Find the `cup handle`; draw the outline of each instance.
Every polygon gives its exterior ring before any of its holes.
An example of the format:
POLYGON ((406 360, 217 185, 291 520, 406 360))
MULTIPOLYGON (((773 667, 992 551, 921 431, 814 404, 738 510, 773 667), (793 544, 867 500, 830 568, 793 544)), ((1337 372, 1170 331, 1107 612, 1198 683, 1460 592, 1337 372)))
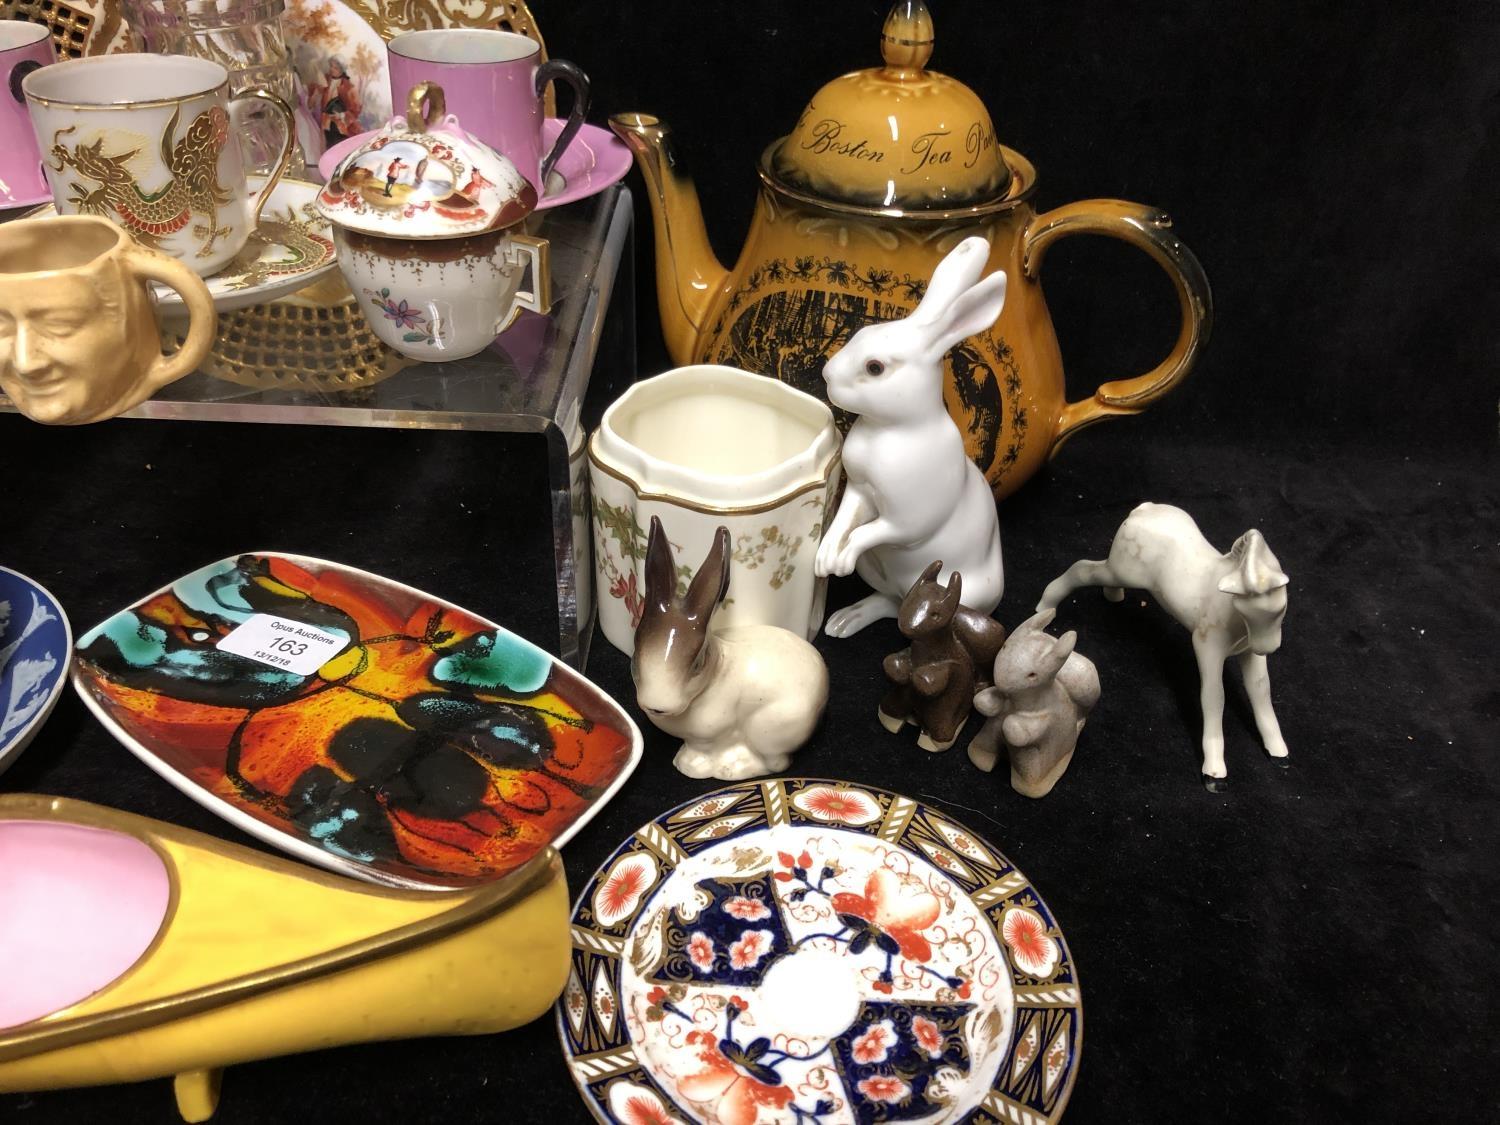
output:
POLYGON ((255 197, 251 224, 258 224, 263 209, 274 189, 289 167, 292 154, 297 144, 297 131, 295 117, 291 108, 285 100, 272 91, 263 87, 250 87, 230 97, 230 104, 246 99, 255 99, 267 102, 282 116, 285 139, 276 165, 255 197))
POLYGON ((521 234, 510 234, 508 238, 508 245, 503 253, 503 260, 509 265, 523 267, 529 264, 531 268, 532 290, 518 290, 511 305, 496 328, 497 335, 509 327, 521 310, 525 309, 544 315, 551 311, 550 277, 550 245, 547 239, 521 234))
POLYGON ((40 68, 44 64, 29 59, 18 62, 9 75, 8 85, 11 95, 18 105, 25 106, 26 102, 22 86, 23 80, 31 73, 40 68))
POLYGON ((1173 233, 1170 216, 1157 209, 1117 199, 1096 199, 1072 203, 1033 217, 1023 236, 1022 270, 1029 280, 1036 281, 1047 249, 1058 240, 1075 234, 1095 234, 1119 239, 1144 251, 1164 269, 1176 289, 1182 314, 1178 337, 1168 357, 1142 376, 1103 383, 1090 399, 1064 404, 1048 455, 1054 455, 1065 440, 1081 428, 1106 419, 1138 413, 1174 388, 1190 372, 1210 334, 1213 319, 1212 294, 1205 274, 1195 255, 1173 233))
POLYGON ((138 245, 131 245, 125 251, 125 259, 132 274, 142 280, 158 282, 176 291, 182 298, 189 315, 188 331, 182 345, 173 354, 158 356, 145 376, 152 394, 196 369, 208 354, 216 336, 217 314, 207 287, 199 276, 178 260, 138 245))
POLYGON ((535 92, 538 98, 542 97, 547 86, 554 81, 561 81, 572 89, 574 97, 567 121, 552 148, 541 163, 538 193, 545 196, 546 182, 555 163, 579 131, 589 107, 590 85, 586 74, 575 64, 563 59, 551 59, 541 64, 536 71, 535 92))

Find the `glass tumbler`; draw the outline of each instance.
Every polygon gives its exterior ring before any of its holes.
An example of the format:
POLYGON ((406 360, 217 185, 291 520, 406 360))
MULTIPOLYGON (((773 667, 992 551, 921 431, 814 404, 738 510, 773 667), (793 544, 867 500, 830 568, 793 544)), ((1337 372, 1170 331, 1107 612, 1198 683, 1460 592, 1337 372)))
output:
MULTIPOLYGON (((196 56, 218 62, 229 71, 230 94, 260 86, 277 94, 294 107, 297 103, 292 68, 282 23, 284 0, 124 0, 125 17, 148 53, 196 56)), ((248 112, 243 122, 247 160, 252 171, 265 173, 275 166, 281 147, 281 122, 261 107, 248 112)))

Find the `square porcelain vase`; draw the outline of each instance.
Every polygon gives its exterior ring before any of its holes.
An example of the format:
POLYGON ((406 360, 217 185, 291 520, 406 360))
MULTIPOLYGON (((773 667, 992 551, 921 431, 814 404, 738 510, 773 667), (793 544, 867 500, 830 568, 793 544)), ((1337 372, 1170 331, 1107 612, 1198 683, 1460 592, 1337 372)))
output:
POLYGON ((714 620, 715 630, 750 624, 775 625, 812 639, 822 625, 827 583, 813 574, 813 560, 834 501, 840 467, 840 441, 831 411, 824 403, 778 381, 724 366, 695 364, 637 383, 607 409, 588 446, 600 624, 607 639, 622 652, 633 653, 635 629, 644 607, 644 561, 651 516, 660 516, 678 562, 680 590, 708 552, 717 526, 727 526, 733 544, 728 596, 714 620))

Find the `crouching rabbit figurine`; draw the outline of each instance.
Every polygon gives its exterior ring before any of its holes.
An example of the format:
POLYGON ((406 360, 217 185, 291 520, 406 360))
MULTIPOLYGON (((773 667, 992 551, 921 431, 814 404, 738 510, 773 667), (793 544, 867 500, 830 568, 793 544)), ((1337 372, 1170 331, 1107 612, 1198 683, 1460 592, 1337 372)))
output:
POLYGON ((957 342, 991 327, 1005 303, 1006 275, 998 271, 980 280, 991 250, 983 237, 966 238, 938 264, 922 301, 907 319, 863 327, 823 367, 829 402, 858 416, 843 443, 843 462, 847 478, 843 499, 820 544, 814 566, 817 576, 859 574, 876 592, 832 614, 824 630, 832 637, 848 637, 876 620, 896 616, 901 599, 934 557, 965 575, 963 604, 985 615, 995 610, 1004 590, 999 526, 994 497, 982 473, 966 454, 963 436, 943 405, 943 359, 957 342))
POLYGON ((900 603, 897 620, 901 631, 910 641, 910 647, 886 657, 882 667, 891 686, 878 709, 879 721, 894 734, 908 722, 919 726, 918 746, 933 753, 947 750, 957 738, 969 716, 975 691, 1005 641, 1005 630, 997 621, 961 605, 963 578, 956 570, 945 585, 936 581, 943 565, 937 560, 928 565, 900 603))
POLYGON ((1076 633, 1071 631, 1056 639, 1044 631, 1056 615, 1053 609, 1035 614, 1011 634, 994 662, 994 685, 977 693, 973 705, 988 718, 967 749, 970 760, 983 771, 993 771, 1002 740, 1009 753, 1012 789, 1025 796, 1039 798, 1050 792, 1070 763, 1079 736, 1101 693, 1094 663, 1075 651, 1076 633))
POLYGON ((1125 587, 1145 589, 1182 625, 1190 630, 1201 680, 1203 783, 1213 793, 1226 789, 1222 721, 1224 701, 1223 666, 1229 655, 1238 656, 1257 727, 1270 756, 1284 760, 1288 754, 1271 702, 1266 656, 1280 648, 1282 623, 1286 612, 1288 579, 1259 531, 1252 529, 1240 536, 1226 555, 1215 550, 1186 511, 1170 506, 1145 502, 1133 510, 1116 533, 1106 561, 1079 560, 1046 588, 1037 609, 1052 609, 1081 585, 1102 586, 1107 599, 1120 601, 1125 587))
POLYGON ((679 598, 675 560, 659 517, 652 517, 645 563, 645 610, 636 632, 632 671, 639 706, 659 729, 684 740, 673 761, 679 771, 691 777, 740 780, 786 770, 792 753, 810 738, 828 699, 828 673, 821 655, 804 638, 778 626, 750 625, 711 632, 711 617, 728 592, 731 544, 727 527, 719 527, 707 558, 679 598))

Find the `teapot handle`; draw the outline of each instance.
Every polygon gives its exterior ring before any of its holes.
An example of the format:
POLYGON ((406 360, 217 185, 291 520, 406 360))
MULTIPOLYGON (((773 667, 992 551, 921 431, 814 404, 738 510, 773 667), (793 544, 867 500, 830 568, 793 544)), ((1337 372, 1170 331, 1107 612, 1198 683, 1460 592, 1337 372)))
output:
POLYGON ((1115 238, 1142 249, 1165 270, 1177 291, 1181 312, 1179 335, 1169 355, 1153 369, 1137 377, 1103 383, 1089 399, 1064 404, 1048 456, 1054 455, 1066 439, 1085 426, 1114 417, 1137 413, 1170 391, 1188 374, 1208 339, 1213 321, 1212 296, 1206 276, 1195 255, 1175 236, 1169 215, 1155 208, 1117 199, 1095 199, 1072 203, 1033 217, 1023 236, 1022 269, 1028 280, 1037 280, 1047 249, 1059 239, 1078 234, 1096 234, 1115 238))

